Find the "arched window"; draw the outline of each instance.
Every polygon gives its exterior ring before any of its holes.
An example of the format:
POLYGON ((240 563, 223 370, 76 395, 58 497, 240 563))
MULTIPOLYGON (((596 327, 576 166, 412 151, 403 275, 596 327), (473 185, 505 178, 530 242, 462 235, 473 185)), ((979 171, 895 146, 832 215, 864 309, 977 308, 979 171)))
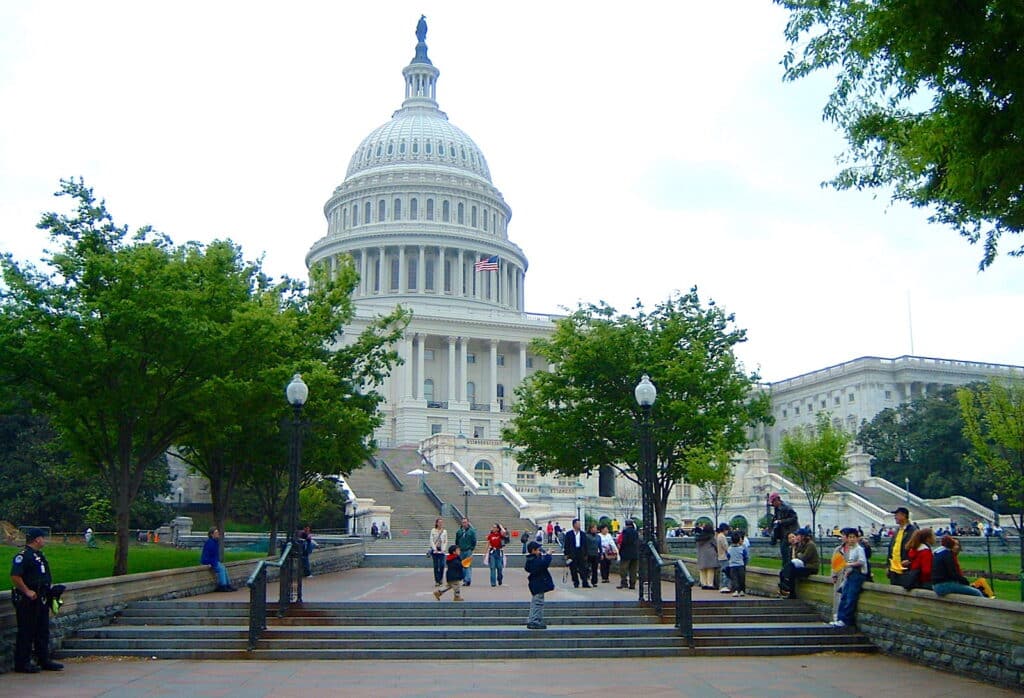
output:
POLYGON ((522 486, 524 485, 529 486, 535 484, 537 473, 533 470, 529 469, 529 465, 521 464, 517 466, 516 481, 517 485, 522 486))
POLYGON ((394 146, 393 142, 389 142, 387 148, 387 153, 388 155, 392 155, 394 150, 394 146))
POLYGON ((432 153, 432 142, 428 140, 425 144, 425 151, 428 155, 432 153))
POLYGON ((747 518, 741 515, 735 515, 729 522, 730 527, 735 530, 741 530, 745 532, 749 531, 749 524, 747 518))
POLYGON ((477 207, 472 205, 471 210, 471 224, 473 228, 477 227, 477 207))
POLYGON ((441 218, 442 222, 450 222, 450 204, 448 200, 444 200, 442 203, 442 213, 441 218))
POLYGON ((426 216, 427 220, 434 220, 434 200, 428 198, 426 204, 426 216))
POLYGON ((432 379, 426 379, 423 384, 423 398, 426 402, 430 403, 434 401, 434 383, 432 379))
POLYGON ((444 156, 445 154, 445 148, 443 142, 439 141, 438 142, 438 152, 439 156, 444 156))
POLYGON ((491 464, 484 460, 482 460, 477 462, 474 468, 474 477, 481 486, 490 486, 493 480, 493 468, 491 464))
POLYGON ((475 403, 475 383, 471 381, 466 383, 466 397, 467 401, 471 403, 475 403))
POLYGON ((372 207, 370 202, 366 201, 364 205, 364 210, 363 221, 365 224, 369 224, 371 220, 372 207))
POLYGON ((414 154, 418 154, 419 150, 418 145, 418 140, 413 140, 412 145, 412 153, 414 154))
POLYGON ((399 143, 399 153, 403 155, 406 151, 406 143, 404 140, 399 143))
POLYGON ((378 201, 378 211, 377 222, 384 222, 386 215, 386 204, 383 199, 378 201))
POLYGON ((352 227, 357 227, 359 223, 359 204, 354 204, 352 211, 352 227))
POLYGON ((498 232, 498 229, 497 218, 496 214, 492 214, 492 227, 494 232, 498 232))
POLYGON ((417 220, 418 216, 418 198, 412 198, 410 202, 410 220, 417 220))
POLYGON ((486 206, 482 212, 482 220, 484 232, 488 230, 488 212, 486 206))
POLYGON ((464 224, 464 213, 465 207, 463 203, 459 202, 457 206, 457 223, 464 224))
POLYGON ((342 224, 343 228, 347 228, 349 225, 348 215, 348 211, 347 207, 343 207, 341 215, 342 224))
POLYGON ((401 220, 402 214, 402 204, 401 199, 395 198, 393 204, 393 220, 397 221, 401 220))
POLYGON ((380 157, 382 153, 382 144, 378 144, 376 149, 375 156, 380 157))

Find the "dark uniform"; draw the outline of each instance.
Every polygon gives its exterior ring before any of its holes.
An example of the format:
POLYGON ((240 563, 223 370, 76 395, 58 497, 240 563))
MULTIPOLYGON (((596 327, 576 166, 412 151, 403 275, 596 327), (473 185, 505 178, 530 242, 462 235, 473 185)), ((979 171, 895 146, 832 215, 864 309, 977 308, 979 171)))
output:
POLYGON ((49 565, 43 553, 27 546, 13 558, 10 575, 21 577, 27 587, 38 595, 35 599, 30 599, 16 588, 12 588, 12 601, 16 610, 17 624, 17 632, 15 650, 15 670, 24 670, 31 667, 30 661, 33 650, 40 668, 55 664, 49 661, 49 595, 51 584, 51 574, 49 565))

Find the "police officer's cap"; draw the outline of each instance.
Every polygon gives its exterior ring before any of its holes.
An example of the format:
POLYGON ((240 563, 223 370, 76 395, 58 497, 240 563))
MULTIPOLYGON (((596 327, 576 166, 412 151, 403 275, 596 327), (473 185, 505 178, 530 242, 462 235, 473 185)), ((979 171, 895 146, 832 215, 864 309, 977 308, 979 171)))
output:
POLYGON ((30 543, 39 538, 46 536, 46 532, 42 529, 33 527, 26 530, 26 543, 30 543))

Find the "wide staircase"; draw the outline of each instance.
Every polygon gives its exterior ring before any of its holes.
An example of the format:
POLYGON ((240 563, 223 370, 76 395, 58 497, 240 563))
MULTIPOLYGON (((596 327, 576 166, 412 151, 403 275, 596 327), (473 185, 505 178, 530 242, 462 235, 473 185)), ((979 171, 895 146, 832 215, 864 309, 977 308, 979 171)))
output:
POLYGON ((455 474, 437 472, 428 476, 428 483, 440 497, 444 501, 455 505, 464 515, 468 502, 468 513, 481 538, 487 533, 495 522, 500 523, 511 532, 535 531, 536 527, 530 520, 521 518, 516 508, 502 496, 481 494, 464 497, 464 486, 455 474))
MULTIPOLYGON (((416 459, 410 462, 409 453, 399 449, 392 449, 378 454, 378 460, 384 461, 404 489, 398 489, 387 475, 383 465, 368 462, 346 477, 346 482, 357 497, 371 497, 380 505, 392 506, 390 529, 394 540, 411 536, 425 540, 427 531, 431 528, 439 514, 438 506, 421 490, 419 476, 408 476, 408 472, 420 467, 419 457, 412 451, 416 459), (395 459, 391 451, 398 451, 403 457, 395 459)), ((371 523, 367 521, 358 521, 358 531, 363 535, 369 535, 371 523)))
POLYGON ((247 649, 247 603, 238 602, 170 600, 133 603, 110 626, 80 630, 65 642, 57 657, 126 656, 167 659, 518 659, 552 657, 571 649, 574 657, 589 658, 676 656, 760 656, 830 652, 872 652, 875 648, 853 628, 835 629, 823 623, 810 608, 795 600, 749 599, 694 602, 694 648, 689 647, 673 624, 674 611, 670 603, 659 618, 651 609, 630 601, 555 602, 545 605, 546 632, 525 629, 528 602, 369 603, 365 602, 307 603, 278 619, 271 603, 268 609, 268 626, 252 651, 247 649))

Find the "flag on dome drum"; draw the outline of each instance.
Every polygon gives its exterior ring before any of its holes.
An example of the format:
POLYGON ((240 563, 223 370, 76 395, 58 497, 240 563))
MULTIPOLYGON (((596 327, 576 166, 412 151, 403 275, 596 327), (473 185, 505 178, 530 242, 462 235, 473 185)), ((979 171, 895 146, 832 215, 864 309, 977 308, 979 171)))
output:
POLYGON ((476 262, 473 269, 478 272, 487 271, 498 271, 499 267, 497 254, 492 256, 483 258, 476 262))

